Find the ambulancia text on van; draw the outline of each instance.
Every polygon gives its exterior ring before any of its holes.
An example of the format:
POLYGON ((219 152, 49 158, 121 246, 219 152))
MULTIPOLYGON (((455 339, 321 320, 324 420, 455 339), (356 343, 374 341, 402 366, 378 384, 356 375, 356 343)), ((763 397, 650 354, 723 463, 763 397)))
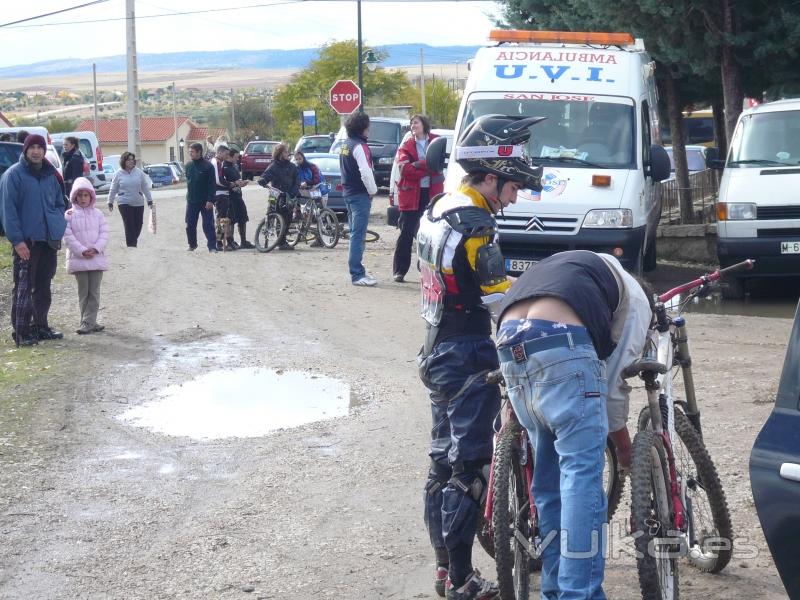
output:
POLYGON ((717 203, 717 248, 720 265, 724 267, 748 258, 755 258, 755 268, 729 280, 729 287, 722 292, 731 297, 741 297, 746 291, 746 278, 770 276, 800 275, 800 99, 790 99, 762 104, 741 113, 731 141, 729 152, 720 183, 719 199, 717 203))
MULTIPOLYGON (((669 160, 662 146, 652 143, 659 140, 654 66, 640 41, 625 33, 591 33, 494 30, 490 37, 498 46, 480 49, 472 62, 455 129, 457 138, 479 115, 494 114, 548 117, 533 127, 527 151, 532 162, 543 166, 542 191, 521 190, 518 201, 498 216, 500 239, 508 273, 521 272, 542 258, 563 250, 586 249, 613 254, 632 272, 656 267, 656 230, 660 216, 660 204, 652 183, 669 177, 669 160)), ((462 169, 451 162, 445 188, 455 189, 463 175, 462 169)))

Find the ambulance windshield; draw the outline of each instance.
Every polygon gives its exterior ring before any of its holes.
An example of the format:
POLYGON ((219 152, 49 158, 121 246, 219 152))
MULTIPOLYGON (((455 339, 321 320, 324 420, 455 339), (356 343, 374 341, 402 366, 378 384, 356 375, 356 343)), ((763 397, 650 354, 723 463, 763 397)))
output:
POLYGON ((536 98, 537 94, 481 94, 471 96, 461 127, 463 130, 480 115, 493 114, 548 117, 533 127, 527 153, 535 163, 589 168, 593 166, 623 169, 636 168, 634 108, 632 102, 627 98, 595 97, 588 101, 583 97, 579 100, 564 100, 552 99, 548 93, 544 99, 536 98), (521 99, 517 96, 527 96, 521 99))

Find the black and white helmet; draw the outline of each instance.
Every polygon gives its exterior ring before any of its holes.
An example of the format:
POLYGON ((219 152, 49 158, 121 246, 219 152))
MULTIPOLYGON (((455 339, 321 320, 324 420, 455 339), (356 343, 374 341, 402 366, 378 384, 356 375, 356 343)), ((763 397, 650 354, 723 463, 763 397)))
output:
POLYGON ((500 180, 519 182, 524 188, 539 191, 541 187, 542 168, 531 164, 527 159, 524 145, 530 138, 530 127, 547 117, 519 117, 496 114, 480 116, 467 127, 459 139, 454 150, 453 157, 467 173, 482 172, 496 174, 500 180))

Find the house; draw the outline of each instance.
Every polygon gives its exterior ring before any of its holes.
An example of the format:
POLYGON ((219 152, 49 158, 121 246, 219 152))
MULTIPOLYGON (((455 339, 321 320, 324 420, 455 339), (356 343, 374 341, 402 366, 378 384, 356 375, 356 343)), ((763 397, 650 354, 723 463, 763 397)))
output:
MULTIPOLYGON (((188 117, 180 116, 175 119, 171 117, 140 117, 141 161, 145 164, 150 164, 177 160, 181 162, 188 162, 188 146, 194 142, 201 142, 205 146, 206 135, 213 135, 215 140, 219 136, 228 137, 225 129, 210 129, 199 126, 188 117), (177 122, 177 133, 175 126, 177 122)), ((127 150, 128 131, 128 119, 106 119, 98 121, 99 129, 98 138, 104 155, 121 154, 127 150)), ((94 120, 88 119, 79 123, 76 130, 81 131, 94 131, 94 120)))

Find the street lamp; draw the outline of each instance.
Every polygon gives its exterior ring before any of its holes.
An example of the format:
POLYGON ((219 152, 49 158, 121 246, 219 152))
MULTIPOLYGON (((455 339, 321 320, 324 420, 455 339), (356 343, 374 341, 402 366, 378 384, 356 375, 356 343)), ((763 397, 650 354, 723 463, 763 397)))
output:
POLYGON ((179 141, 179 148, 180 160, 182 164, 184 161, 184 150, 185 142, 183 138, 182 137, 179 141))
POLYGON ((376 56, 373 50, 367 50, 362 57, 362 63, 365 64, 370 72, 374 72, 380 62, 376 56))

